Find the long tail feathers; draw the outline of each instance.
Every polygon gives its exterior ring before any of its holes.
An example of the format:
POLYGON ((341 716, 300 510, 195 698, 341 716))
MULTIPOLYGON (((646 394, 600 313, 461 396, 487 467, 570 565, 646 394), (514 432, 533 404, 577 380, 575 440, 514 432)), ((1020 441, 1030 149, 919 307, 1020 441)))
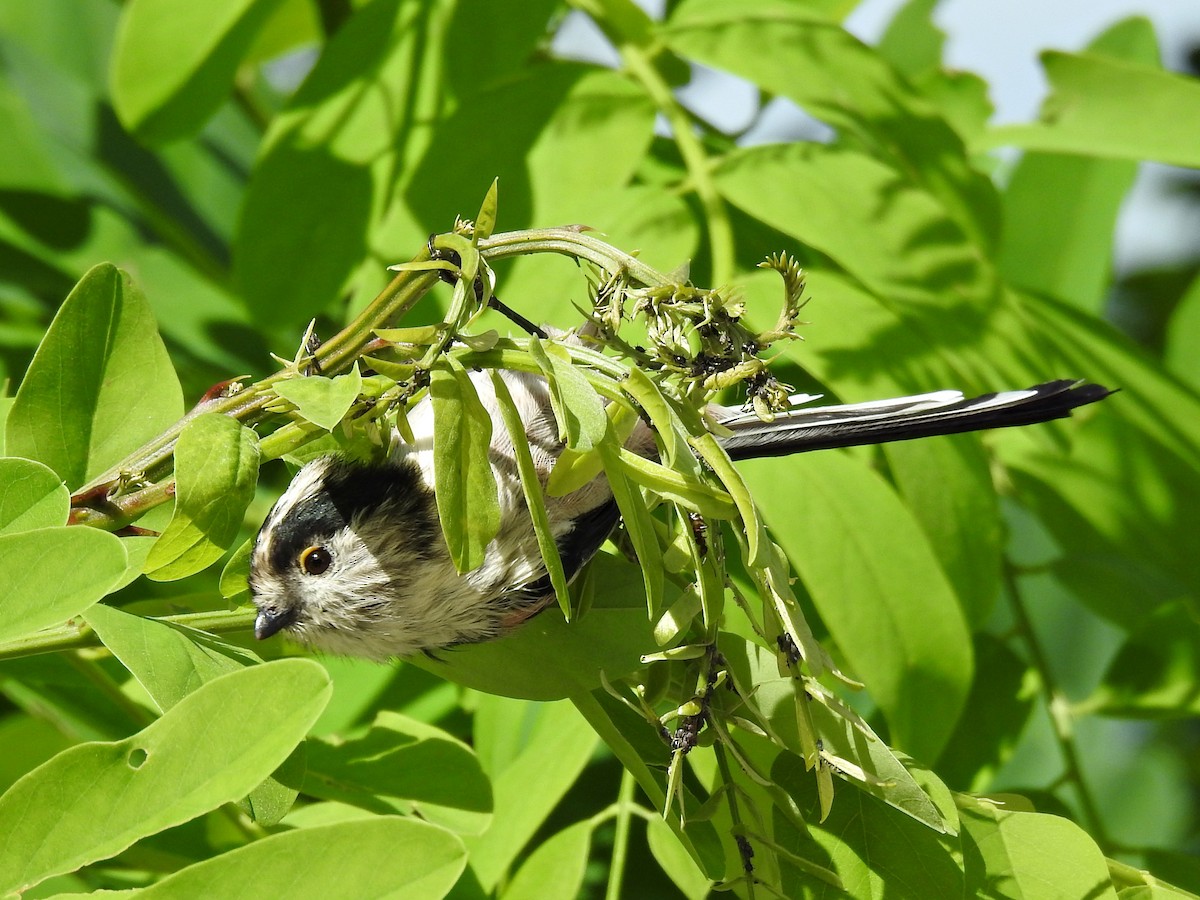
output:
MULTIPOLYGON (((735 433, 721 441, 732 459, 769 457, 813 450, 864 445, 995 428, 1028 425, 1069 416, 1074 408, 1101 400, 1113 392, 1098 384, 1059 379, 1022 390, 1004 391, 967 399, 959 392, 950 390, 889 400, 825 407, 793 408, 767 423, 751 413, 728 409, 720 421, 735 433)), ((807 396, 794 399, 803 403, 816 398, 807 396)))

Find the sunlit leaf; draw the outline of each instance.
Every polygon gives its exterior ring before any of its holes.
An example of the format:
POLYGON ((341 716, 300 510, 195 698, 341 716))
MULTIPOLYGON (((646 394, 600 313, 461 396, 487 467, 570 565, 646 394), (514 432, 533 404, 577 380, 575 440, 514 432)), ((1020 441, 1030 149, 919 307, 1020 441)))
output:
POLYGON ((159 336, 147 301, 128 276, 108 263, 89 270, 60 308, 23 380, 7 422, 7 453, 44 462, 74 490, 177 420, 182 413, 182 396, 178 381, 159 336))
POLYGON ((431 373, 430 390, 434 415, 434 447, 437 505, 443 532, 453 561, 460 572, 472 571, 482 564, 486 546, 496 535, 500 526, 500 512, 497 498, 495 477, 490 464, 489 451, 492 434, 492 420, 479 398, 475 385, 461 365, 448 357, 449 369, 436 369, 431 373))
POLYGON ((0 535, 0 581, 5 585, 3 601, 0 605, 0 641, 21 636, 61 622, 85 610, 114 587, 126 570, 126 554, 120 540, 108 533, 81 527, 60 526, 0 535))
POLYGON ((259 456, 257 435, 231 418, 218 414, 206 414, 193 420, 183 429, 175 449, 176 479, 176 503, 172 520, 151 551, 146 563, 146 573, 153 579, 166 581, 178 579, 204 569, 223 555, 236 536, 253 495, 257 477, 259 456))
POLYGON ((0 462, 0 533, 11 533, 66 524, 69 505, 69 495, 61 480, 52 470, 37 462, 16 458, 2 458, 0 462))
POLYGON ((48 877, 115 854, 144 837, 242 796, 280 764, 304 735, 328 699, 329 680, 320 667, 308 660, 283 660, 230 673, 196 690, 141 732, 119 742, 78 744, 28 774, 0 798, 0 819, 8 823, 6 839, 0 850, 0 889, 24 889, 48 877))

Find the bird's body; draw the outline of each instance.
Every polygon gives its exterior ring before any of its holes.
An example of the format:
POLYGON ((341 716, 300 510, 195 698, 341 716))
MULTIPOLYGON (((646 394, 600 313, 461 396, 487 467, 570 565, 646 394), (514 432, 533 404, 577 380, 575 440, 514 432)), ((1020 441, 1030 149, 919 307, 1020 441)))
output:
MULTIPOLYGON (((259 613, 255 634, 261 638, 282 631, 315 648, 335 653, 383 659, 495 638, 553 602, 553 595, 524 496, 508 432, 502 423, 490 377, 477 372, 472 379, 494 422, 489 455, 497 485, 501 520, 499 532, 487 547, 482 566, 459 575, 442 536, 434 494, 433 409, 426 399, 408 415, 415 443, 400 443, 387 461, 369 466, 328 456, 304 466, 272 510, 257 537, 251 560, 250 584, 259 613)), ((966 400, 954 390, 848 406, 794 408, 768 423, 732 408, 714 408, 714 414, 733 434, 720 440, 733 458, 775 455, 1038 422, 1069 415, 1072 408, 1101 399, 1110 392, 1096 385, 1062 381, 966 400)), ((545 496, 547 516, 569 579, 595 554, 619 518, 607 481, 601 474, 582 488, 563 497, 545 496)), ((538 476, 544 486, 562 450, 546 382, 537 376, 506 371, 503 376, 521 417, 538 476)), ((656 453, 652 432, 640 425, 626 446, 648 458, 656 453)))

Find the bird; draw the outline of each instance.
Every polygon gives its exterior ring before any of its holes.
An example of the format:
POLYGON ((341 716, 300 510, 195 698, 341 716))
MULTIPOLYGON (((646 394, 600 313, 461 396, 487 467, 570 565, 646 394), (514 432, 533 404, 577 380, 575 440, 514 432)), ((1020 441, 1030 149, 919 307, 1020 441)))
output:
MULTIPOLYGON (((469 375, 493 423, 489 457, 496 481, 501 514, 498 534, 486 547, 481 566, 458 573, 442 534, 435 495, 433 405, 427 396, 408 413, 412 441, 396 443, 385 460, 366 463, 332 454, 304 464, 268 514, 252 545, 249 582, 257 613, 253 632, 259 640, 281 633, 318 651, 384 661, 491 640, 511 631, 555 601, 493 385, 486 371, 469 375)), ((1030 424, 1068 417, 1076 408, 1102 400, 1113 391, 1087 381, 1053 380, 1023 390, 1006 390, 968 398, 954 389, 862 403, 814 406, 820 395, 795 395, 790 406, 768 422, 740 407, 712 406, 708 411, 722 427, 719 441, 732 460, 767 457, 1030 424)), ((620 515, 603 473, 564 497, 545 496, 547 518, 568 579, 575 577, 617 526, 620 515)), ((526 372, 503 371, 501 375, 524 425, 531 454, 543 488, 563 448, 546 379, 526 372)), ((658 456, 652 430, 640 422, 625 447, 649 459, 658 456)))

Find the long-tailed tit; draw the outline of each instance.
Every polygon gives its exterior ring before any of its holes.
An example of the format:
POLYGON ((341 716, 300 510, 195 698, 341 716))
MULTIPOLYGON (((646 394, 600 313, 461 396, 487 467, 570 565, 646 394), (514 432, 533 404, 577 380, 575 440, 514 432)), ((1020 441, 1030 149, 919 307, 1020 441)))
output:
MULTIPOLYGON (((258 611, 254 634, 261 640, 280 632, 323 651, 382 659, 487 640, 503 634, 555 601, 527 508, 508 432, 501 419, 492 383, 483 372, 471 378, 493 420, 490 456, 500 499, 501 527, 477 570, 458 574, 441 533, 434 494, 433 409, 427 398, 408 415, 415 443, 400 443, 387 461, 368 465, 327 456, 304 465, 273 508, 257 536, 251 559, 250 584, 258 611)), ((960 392, 946 390, 904 398, 826 407, 797 406, 767 422, 735 408, 717 407, 712 413, 732 433, 720 441, 733 459, 753 458, 1037 423, 1068 416, 1074 408, 1102 399, 1110 392, 1097 384, 1055 381, 1029 388, 965 399, 960 392)), ((548 518, 568 579, 578 573, 615 527, 620 516, 603 474, 571 495, 545 498, 548 518)), ((546 381, 533 375, 507 371, 502 375, 525 425, 527 439, 543 486, 562 449, 546 381)), ((626 447, 649 458, 657 453, 650 429, 640 425, 626 447)))

